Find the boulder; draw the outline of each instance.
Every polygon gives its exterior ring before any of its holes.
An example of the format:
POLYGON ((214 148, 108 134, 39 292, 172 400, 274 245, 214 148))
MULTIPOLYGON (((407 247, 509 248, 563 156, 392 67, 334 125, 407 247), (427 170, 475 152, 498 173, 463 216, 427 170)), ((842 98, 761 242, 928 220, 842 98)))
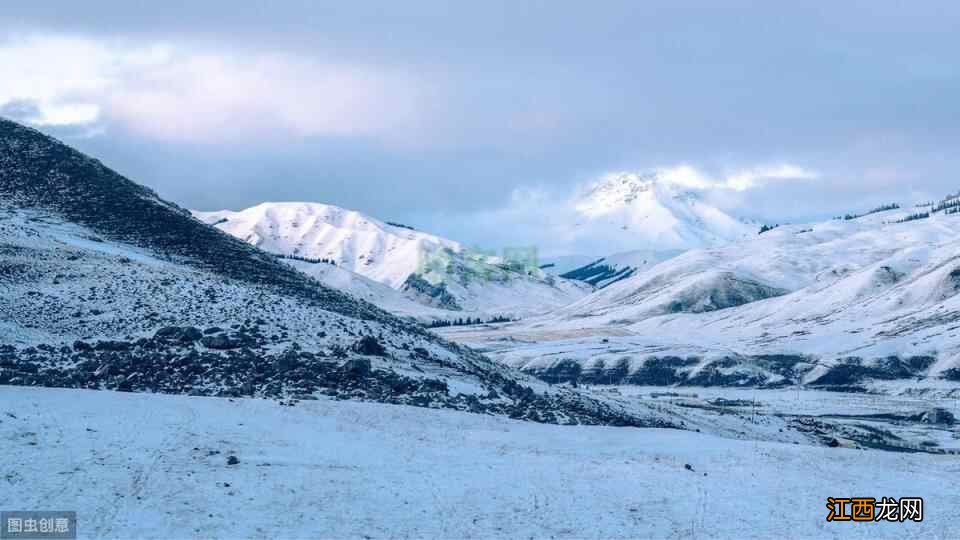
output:
POLYGON ((203 335, 199 329, 191 326, 170 326, 159 329, 154 336, 156 340, 168 343, 191 343, 201 339, 203 335))
POLYGON ((951 412, 942 408, 933 408, 927 411, 926 411, 920 415, 920 421, 925 424, 946 425, 953 425, 956 421, 955 415, 951 412))
POLYGON ((372 371, 372 366, 369 359, 359 358, 346 361, 341 367, 341 370, 348 376, 354 378, 362 378, 368 376, 372 371))
POLYGON ((351 347, 353 351, 359 354, 371 356, 386 356, 386 351, 382 344, 373 336, 364 336, 351 347))
POLYGON ((252 346, 254 343, 252 338, 244 334, 237 333, 232 335, 220 334, 203 336, 200 342, 207 348, 220 350, 235 349, 252 346))

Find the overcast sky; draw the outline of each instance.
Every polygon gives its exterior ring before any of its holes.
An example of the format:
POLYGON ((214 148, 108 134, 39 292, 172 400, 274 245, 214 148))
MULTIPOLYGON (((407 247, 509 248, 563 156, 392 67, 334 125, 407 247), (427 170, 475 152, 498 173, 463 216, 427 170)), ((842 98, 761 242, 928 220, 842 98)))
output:
POLYGON ((56 1, 5 2, 0 13, 0 114, 39 126, 182 205, 203 210, 238 209, 264 201, 302 200, 332 203, 481 245, 506 241, 523 246, 537 222, 528 218, 491 230, 491 216, 512 216, 518 200, 563 201, 576 186, 614 171, 687 167, 723 186, 749 177, 747 187, 714 198, 735 215, 773 221, 816 219, 892 200, 909 202, 960 189, 960 60, 960 4, 953 2, 622 2, 426 1, 342 2, 292 1, 56 1))

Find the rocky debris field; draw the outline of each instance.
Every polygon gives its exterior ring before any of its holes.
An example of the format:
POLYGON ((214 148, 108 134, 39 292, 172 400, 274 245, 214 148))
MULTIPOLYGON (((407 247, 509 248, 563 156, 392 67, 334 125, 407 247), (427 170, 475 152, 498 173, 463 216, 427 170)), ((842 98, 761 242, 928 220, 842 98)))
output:
POLYGON ((256 397, 277 399, 289 404, 322 396, 494 414, 547 423, 675 427, 666 420, 646 420, 563 389, 543 394, 506 378, 494 381, 486 391, 477 393, 452 393, 446 377, 432 377, 417 365, 416 359, 428 364, 430 353, 421 347, 410 351, 411 363, 386 362, 387 351, 374 336, 363 336, 349 347, 336 347, 328 352, 309 352, 295 343, 272 352, 269 339, 254 325, 227 330, 215 327, 202 330, 193 326, 160 328, 153 337, 127 341, 120 340, 76 341, 70 346, 37 345, 21 349, 0 345, 0 384, 109 390, 226 397, 256 397), (393 368, 404 365, 403 373, 393 368))
MULTIPOLYGON (((704 386, 778 388, 803 385, 809 388, 847 392, 868 392, 870 382, 881 381, 912 380, 926 378, 929 370, 938 360, 933 356, 888 357, 868 359, 850 356, 823 365, 816 357, 806 355, 766 354, 762 355, 731 355, 710 359, 694 356, 651 356, 639 361, 628 355, 617 361, 600 359, 587 364, 570 359, 560 360, 551 365, 536 364, 523 368, 524 371, 550 383, 598 384, 621 385, 704 386)), ((950 368, 932 378, 960 382, 960 369, 950 368)))

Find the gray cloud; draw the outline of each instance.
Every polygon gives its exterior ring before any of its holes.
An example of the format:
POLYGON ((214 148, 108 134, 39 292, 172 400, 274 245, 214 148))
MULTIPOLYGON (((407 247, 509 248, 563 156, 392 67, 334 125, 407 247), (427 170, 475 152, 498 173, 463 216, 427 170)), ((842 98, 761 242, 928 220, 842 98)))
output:
POLYGON ((28 123, 32 122, 42 114, 39 106, 36 101, 25 99, 14 99, 0 106, 0 116, 15 120, 19 122, 28 123))

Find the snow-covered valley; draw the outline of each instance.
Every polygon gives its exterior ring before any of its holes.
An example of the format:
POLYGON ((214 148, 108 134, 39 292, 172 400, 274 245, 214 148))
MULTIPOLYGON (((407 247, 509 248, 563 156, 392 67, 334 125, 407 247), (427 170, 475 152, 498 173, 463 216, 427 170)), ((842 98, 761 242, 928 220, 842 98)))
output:
POLYGON ((599 234, 624 224, 647 231, 648 246, 574 268, 583 258, 556 259, 554 271, 469 251, 455 242, 324 204, 266 204, 241 212, 193 214, 35 130, 0 120, 0 463, 0 508, 76 509, 83 538, 531 538, 952 537, 959 499, 951 476, 960 472, 960 220, 956 196, 919 218, 915 209, 887 208, 847 219, 781 226, 763 231, 642 176, 615 176, 588 193, 583 231, 599 234), (923 496, 927 505, 923 522, 856 524, 826 522, 826 498, 923 496), (427 329, 420 322, 493 317, 498 321, 427 329))
MULTIPOLYGON (((288 407, 269 400, 227 399, 0 386, 0 461, 4 462, 0 507, 76 509, 82 538, 769 538, 773 537, 954 538, 960 495, 951 479, 960 472, 959 456, 895 453, 727 438, 691 431, 542 425, 474 414, 346 401, 319 400, 288 407), (826 497, 924 497, 923 522, 827 523, 826 497)), ((804 401, 820 410, 852 411, 840 394, 836 399, 804 401)))

